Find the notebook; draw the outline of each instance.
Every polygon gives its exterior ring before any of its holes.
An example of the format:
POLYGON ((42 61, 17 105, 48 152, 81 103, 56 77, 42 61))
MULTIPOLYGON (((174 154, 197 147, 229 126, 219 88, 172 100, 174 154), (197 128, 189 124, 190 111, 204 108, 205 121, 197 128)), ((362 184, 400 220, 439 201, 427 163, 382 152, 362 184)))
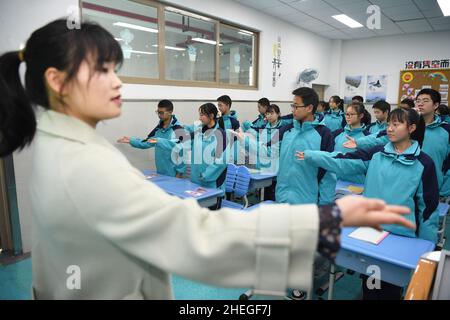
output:
POLYGON ((367 227, 361 227, 354 230, 351 234, 350 232, 349 237, 360 240, 364 241, 377 245, 386 238, 389 234, 389 232, 385 231, 379 231, 373 228, 367 227))

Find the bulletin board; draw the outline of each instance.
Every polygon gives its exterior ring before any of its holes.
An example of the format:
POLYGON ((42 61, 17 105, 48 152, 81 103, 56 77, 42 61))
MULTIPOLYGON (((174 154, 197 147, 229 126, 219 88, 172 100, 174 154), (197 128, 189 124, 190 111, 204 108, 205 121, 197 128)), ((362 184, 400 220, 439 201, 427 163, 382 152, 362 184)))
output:
POLYGON ((429 69, 423 70, 402 70, 400 73, 400 79, 398 105, 403 99, 408 98, 415 99, 417 94, 421 89, 428 88, 434 89, 439 92, 440 91, 442 103, 448 105, 449 87, 450 69, 429 69))

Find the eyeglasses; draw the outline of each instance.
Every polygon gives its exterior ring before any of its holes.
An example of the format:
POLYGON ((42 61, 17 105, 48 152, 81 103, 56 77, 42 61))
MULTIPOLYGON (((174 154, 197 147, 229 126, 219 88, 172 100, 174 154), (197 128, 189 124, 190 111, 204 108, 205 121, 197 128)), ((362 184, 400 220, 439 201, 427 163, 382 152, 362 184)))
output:
POLYGON ((428 99, 421 100, 418 99, 416 100, 415 101, 416 104, 427 103, 432 102, 430 101, 432 100, 428 99))
POLYGON ((161 111, 155 110, 155 114, 160 115, 165 115, 166 113, 170 113, 170 111, 161 111))
POLYGON ((301 105, 291 104, 291 108, 294 109, 294 107, 297 111, 298 108, 304 108, 308 106, 304 105, 301 105))
POLYGON ((345 113, 345 116, 348 117, 352 117, 358 114, 352 113, 345 113))

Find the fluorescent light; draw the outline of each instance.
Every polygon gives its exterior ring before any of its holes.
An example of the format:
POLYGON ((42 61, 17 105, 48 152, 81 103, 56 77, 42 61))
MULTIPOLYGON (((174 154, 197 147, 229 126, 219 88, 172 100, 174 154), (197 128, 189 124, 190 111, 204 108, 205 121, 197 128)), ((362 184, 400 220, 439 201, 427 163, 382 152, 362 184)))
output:
MULTIPOLYGON (((210 40, 202 38, 192 38, 192 41, 200 42, 208 44, 216 45, 217 43, 216 41, 212 40, 210 40)), ((220 44, 219 42, 219 46, 222 46, 221 42, 220 44)))
MULTIPOLYGON (((187 50, 185 48, 175 47, 169 46, 165 46, 165 49, 170 50, 179 51, 183 51, 187 50)), ((158 46, 156 43, 155 45, 151 45, 154 47, 158 47, 158 46)))
POLYGON ((117 41, 123 41, 123 39, 119 38, 113 38, 117 41))
POLYGON ((341 15, 335 15, 331 17, 346 25, 350 27, 351 28, 359 28, 364 26, 355 20, 344 14, 339 14, 341 15))
POLYGON ((450 16, 450 0, 437 0, 437 1, 444 16, 450 16))
POLYGON ((140 54, 154 55, 158 53, 155 52, 150 52, 140 51, 134 50, 130 50, 130 52, 140 54))
POLYGON ((113 25, 117 26, 126 27, 133 29, 149 32, 154 33, 158 33, 158 30, 151 28, 149 28, 137 25, 121 22, 115 22, 113 25))

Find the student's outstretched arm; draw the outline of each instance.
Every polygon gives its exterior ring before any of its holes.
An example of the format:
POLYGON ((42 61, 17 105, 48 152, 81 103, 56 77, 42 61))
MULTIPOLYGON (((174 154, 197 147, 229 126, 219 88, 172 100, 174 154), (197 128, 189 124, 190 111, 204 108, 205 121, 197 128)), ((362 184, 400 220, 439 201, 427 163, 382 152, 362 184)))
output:
POLYGON ((366 174, 369 162, 374 154, 380 150, 379 147, 366 150, 359 150, 355 152, 343 154, 341 153, 334 155, 328 152, 308 150, 296 154, 297 159, 306 161, 311 165, 325 169, 335 173, 347 175, 354 174, 366 174))
POLYGON ((387 138, 386 130, 384 130, 377 133, 355 139, 349 137, 348 136, 349 140, 342 145, 347 148, 368 149, 373 148, 378 146, 382 146, 386 145, 389 141, 388 136, 387 138))

